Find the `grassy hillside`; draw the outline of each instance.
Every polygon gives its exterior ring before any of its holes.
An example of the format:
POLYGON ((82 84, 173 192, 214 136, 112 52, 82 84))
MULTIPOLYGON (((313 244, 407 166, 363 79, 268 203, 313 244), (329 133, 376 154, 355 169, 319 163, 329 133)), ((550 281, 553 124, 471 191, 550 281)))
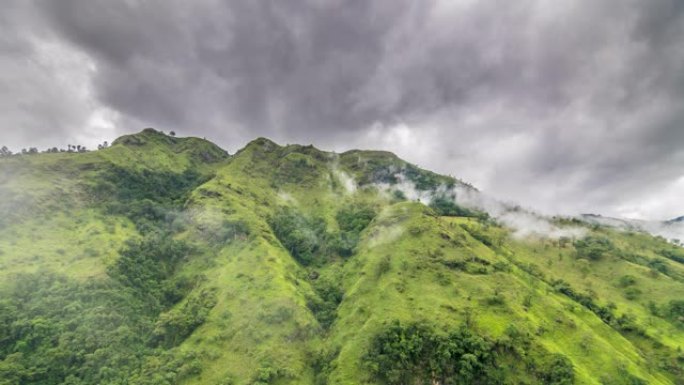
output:
POLYGON ((0 384, 680 384, 684 382, 684 249, 646 234, 617 231, 569 219, 556 219, 553 225, 573 232, 522 237, 482 211, 457 204, 456 195, 477 192, 461 181, 422 170, 386 152, 356 151, 336 154, 301 145, 280 146, 261 137, 231 156, 209 142, 195 138, 174 138, 150 129, 115 140, 111 147, 96 152, 17 155, 0 159, 0 384))

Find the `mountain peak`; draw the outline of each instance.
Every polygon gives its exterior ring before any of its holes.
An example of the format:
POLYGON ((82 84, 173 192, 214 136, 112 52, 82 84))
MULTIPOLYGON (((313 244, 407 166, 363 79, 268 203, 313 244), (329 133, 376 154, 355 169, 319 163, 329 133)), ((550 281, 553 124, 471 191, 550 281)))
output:
POLYGON ((178 139, 173 136, 167 135, 162 131, 159 131, 153 128, 146 128, 137 133, 122 136, 113 141, 111 145, 126 145, 141 146, 151 142, 162 142, 166 144, 172 144, 176 143, 178 139))
POLYGON ((169 136, 162 131, 151 128, 146 128, 137 133, 121 136, 112 142, 112 147, 127 147, 134 151, 139 151, 135 148, 146 149, 157 147, 168 153, 187 153, 192 159, 205 163, 211 163, 219 161, 228 157, 228 153, 214 143, 204 139, 193 137, 176 137, 172 130, 169 136))
POLYGON ((265 137, 259 137, 249 142, 245 147, 252 147, 256 146, 263 147, 281 147, 280 145, 273 141, 265 137))

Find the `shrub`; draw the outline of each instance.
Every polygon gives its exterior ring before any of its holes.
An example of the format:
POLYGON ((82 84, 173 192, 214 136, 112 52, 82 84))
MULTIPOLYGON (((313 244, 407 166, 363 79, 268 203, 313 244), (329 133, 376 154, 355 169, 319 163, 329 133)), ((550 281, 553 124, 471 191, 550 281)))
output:
POLYGON ((307 302, 307 305, 314 314, 319 323, 324 329, 328 329, 336 319, 337 315, 337 309, 343 298, 344 294, 340 287, 329 280, 325 279, 319 279, 312 285, 318 295, 307 302))
POLYGON ((551 286, 558 292, 564 294, 594 313, 606 323, 614 326, 615 316, 610 306, 601 306, 596 303, 592 295, 579 293, 572 288, 565 280, 556 280, 551 282, 551 286))
POLYGON ((642 292, 638 289, 633 287, 629 287, 624 291, 624 295, 626 299, 631 300, 633 300, 637 298, 642 292))
POLYGON ((568 358, 561 354, 555 353, 557 354, 552 354, 544 359, 541 364, 539 370, 539 376, 544 382, 544 384, 553 385, 572 385, 574 382, 574 372, 572 364, 568 358))
POLYGON ((215 244, 220 244, 233 241, 240 238, 243 239, 249 235, 250 231, 248 224, 241 220, 228 220, 226 219, 221 222, 219 226, 211 227, 205 230, 205 237, 211 242, 215 244))
POLYGON ((177 345, 188 337, 196 328, 204 323, 211 310, 217 303, 217 299, 215 290, 204 289, 194 295, 191 294, 186 302, 180 308, 161 314, 155 325, 152 335, 153 344, 162 346, 167 349, 177 345))
POLYGON ((684 300, 671 300, 666 306, 666 312, 669 318, 679 323, 684 326, 684 300))
POLYGON ((375 211, 371 206, 363 204, 351 204, 344 207, 336 214, 336 219, 341 232, 329 235, 330 243, 329 249, 336 252, 340 255, 346 257, 352 255, 360 238, 360 234, 368 225, 376 215, 375 211))
POLYGON ((182 381, 190 376, 201 373, 201 362, 203 355, 194 351, 190 351, 180 352, 171 350, 162 352, 157 355, 152 359, 145 360, 141 368, 132 375, 128 373, 122 373, 126 376, 127 382, 133 385, 169 385, 181 383, 182 381))
POLYGON ((440 185, 445 184, 450 188, 454 186, 454 180, 440 176, 440 175, 424 170, 409 164, 402 170, 405 177, 409 180, 414 183, 416 189, 421 191, 436 190, 440 185))
POLYGON ((348 257, 353 254, 360 239, 360 234, 353 232, 338 232, 327 234, 325 239, 327 247, 326 248, 328 252, 335 252, 341 256, 348 257))
POLYGON ((434 198, 433 198, 429 205, 438 215, 445 216, 475 217, 479 217, 483 214, 463 207, 456 204, 453 199, 443 196, 439 196, 434 198))
POLYGON ((614 250, 614 245, 609 239, 604 237, 589 236, 585 238, 577 241, 574 244, 579 258, 586 258, 592 260, 598 260, 614 250))
POLYGON ((509 263, 502 261, 498 261, 493 264, 493 266, 494 270, 498 272, 510 272, 511 270, 511 266, 509 263))
POLYGON ((527 308, 528 309, 532 306, 533 302, 534 296, 532 293, 528 293, 528 294, 524 296, 522 303, 523 307, 527 308))
POLYGON ((470 226, 463 224, 459 225, 469 233, 472 237, 489 247, 495 246, 495 241, 491 236, 491 235, 486 232, 486 230, 481 229, 474 226, 470 226))
POLYGON ((376 215, 375 211, 371 206, 362 204, 353 204, 343 207, 336 215, 336 219, 341 231, 359 233, 364 230, 376 215))
POLYGON ((658 259, 653 259, 648 262, 648 267, 649 267, 653 270, 654 270, 663 274, 667 274, 669 271, 669 269, 666 262, 662 260, 658 259))
POLYGON ((667 258, 684 264, 684 252, 680 249, 664 249, 659 253, 663 256, 667 258))
POLYGON ((620 287, 627 287, 636 284, 637 281, 635 277, 631 275, 623 275, 625 276, 620 277, 618 282, 620 287))
POLYGON ((376 277, 379 277, 390 271, 391 267, 391 260, 389 256, 386 256, 381 259, 376 268, 376 277))
POLYGON ((491 306, 500 306, 505 304, 505 298, 501 292, 497 288, 492 295, 487 297, 484 302, 488 305, 491 306))
POLYGON ((395 190, 392 192, 392 196, 394 200, 399 201, 403 201, 407 200, 407 198, 404 192, 400 190, 395 190))
POLYGON ((270 363, 265 363, 257 370, 251 383, 251 385, 265 385, 274 383, 283 378, 292 378, 293 376, 290 369, 284 368, 273 367, 270 363))

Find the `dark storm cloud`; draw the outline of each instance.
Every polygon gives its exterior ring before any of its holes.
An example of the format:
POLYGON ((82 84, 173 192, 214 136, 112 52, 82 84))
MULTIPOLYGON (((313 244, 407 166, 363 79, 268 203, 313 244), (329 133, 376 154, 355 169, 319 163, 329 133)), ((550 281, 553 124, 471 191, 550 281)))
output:
POLYGON ((401 13, 364 2, 324 4, 289 2, 256 2, 252 1, 202 2, 188 6, 181 2, 169 6, 168 2, 120 3, 113 7, 109 1, 67 1, 58 3, 50 2, 48 12, 57 30, 97 59, 100 76, 94 79, 101 101, 133 117, 167 126, 222 125, 227 121, 244 128, 267 132, 300 130, 307 137, 312 129, 325 131, 360 128, 377 118, 364 111, 355 111, 355 93, 371 79, 372 71, 383 56, 383 38, 401 13))
POLYGON ((657 217, 684 213, 684 205, 674 198, 684 193, 684 66, 684 3, 677 0, 523 1, 270 1, 236 0, 164 1, 44 0, 31 2, 13 1, 0 20, 6 33, 0 40, 4 58, 0 65, 13 75, 0 75, 4 113, 2 130, 11 125, 32 133, 54 130, 73 137, 96 136, 96 130, 121 131, 150 126, 213 138, 233 151, 254 136, 264 135, 286 142, 313 142, 325 148, 376 147, 389 149, 418 164, 469 180, 491 193, 550 211, 589 211, 657 217), (35 69, 17 64, 24 57, 44 59, 35 69), (80 91, 64 94, 63 82, 75 79, 80 91), (7 102, 15 93, 34 103, 7 102))

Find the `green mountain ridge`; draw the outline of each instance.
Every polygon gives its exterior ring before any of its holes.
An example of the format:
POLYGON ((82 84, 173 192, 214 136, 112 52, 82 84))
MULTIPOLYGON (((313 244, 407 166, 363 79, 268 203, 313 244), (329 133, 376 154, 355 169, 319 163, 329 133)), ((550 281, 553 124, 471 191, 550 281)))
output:
POLYGON ((300 145, 282 146, 260 137, 232 155, 200 138, 178 138, 150 129, 115 140, 110 147, 93 152, 16 155, 0 158, 0 384, 684 384, 684 249, 642 232, 623 231, 570 218, 547 219, 557 229, 580 229, 583 237, 561 232, 523 236, 477 208, 460 205, 456 195, 478 191, 464 182, 418 168, 388 152, 352 150, 339 154, 300 145))

